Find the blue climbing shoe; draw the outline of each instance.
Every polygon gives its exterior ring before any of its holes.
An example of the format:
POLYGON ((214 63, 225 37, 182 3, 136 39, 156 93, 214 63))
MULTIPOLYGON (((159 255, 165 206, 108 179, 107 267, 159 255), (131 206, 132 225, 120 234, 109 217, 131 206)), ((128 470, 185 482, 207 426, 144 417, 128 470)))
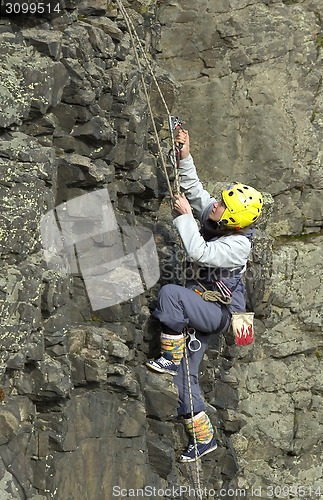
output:
POLYGON ((151 370, 159 373, 163 373, 167 374, 172 375, 172 376, 177 375, 179 369, 179 365, 177 365, 171 360, 173 359, 168 359, 167 353, 164 354, 166 355, 162 355, 154 360, 150 360, 145 363, 146 366, 151 370))
POLYGON ((217 443, 215 438, 213 437, 209 443, 197 443, 197 457, 194 443, 191 441, 186 451, 180 456, 179 461, 179 462, 184 463, 197 461, 198 460, 205 455, 213 451, 217 448, 217 443))

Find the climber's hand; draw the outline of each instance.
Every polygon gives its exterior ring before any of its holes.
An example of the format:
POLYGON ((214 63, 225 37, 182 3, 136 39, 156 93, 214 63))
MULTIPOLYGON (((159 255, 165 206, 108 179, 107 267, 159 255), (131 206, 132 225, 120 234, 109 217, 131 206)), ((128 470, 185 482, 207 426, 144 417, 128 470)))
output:
POLYGON ((175 195, 175 200, 174 207, 177 212, 182 215, 185 214, 191 214, 192 212, 191 206, 190 205, 185 195, 183 194, 179 195, 175 195))
POLYGON ((190 152, 189 135, 188 131, 183 129, 179 129, 178 134, 176 139, 176 143, 178 143, 182 145, 181 149, 180 150, 180 158, 183 159, 187 158, 189 156, 190 152))

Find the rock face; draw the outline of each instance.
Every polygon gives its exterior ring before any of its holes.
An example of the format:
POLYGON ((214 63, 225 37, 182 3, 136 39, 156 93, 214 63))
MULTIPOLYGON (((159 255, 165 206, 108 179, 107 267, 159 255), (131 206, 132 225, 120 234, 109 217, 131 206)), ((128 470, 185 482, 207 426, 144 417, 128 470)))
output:
MULTIPOLYGON (((322 415, 317 402, 322 400, 322 283, 320 269, 322 258, 322 124, 320 117, 322 102, 322 3, 318 1, 234 1, 212 2, 202 0, 192 3, 180 0, 163 3, 158 16, 162 26, 158 58, 160 65, 170 71, 180 84, 179 111, 191 132, 194 146, 193 153, 204 181, 209 181, 210 177, 248 181, 260 189, 266 189, 274 196, 275 206, 266 226, 274 244, 271 252, 265 245, 255 259, 269 263, 270 270, 264 287, 262 300, 271 306, 261 305, 257 296, 255 305, 259 320, 257 344, 249 350, 229 354, 230 365, 217 383, 220 398, 212 403, 225 414, 223 421, 232 438, 241 468, 237 485, 251 493, 251 487, 259 486, 265 499, 269 494, 268 486, 296 486, 323 487, 321 425, 322 415), (223 387, 223 381, 239 392, 234 413, 224 398, 230 392, 227 385, 223 387)), ((296 488, 296 497, 303 493, 296 488)))
MULTIPOLYGON (((180 253, 172 226, 165 184, 138 66, 119 2, 83 1, 66 2, 59 15, 0 17, 0 163, 1 175, 0 376, 0 496, 2 500, 21 499, 96 500, 137 496, 140 489, 157 498, 176 497, 181 486, 182 498, 191 498, 189 488, 197 487, 196 469, 177 464, 176 457, 187 442, 182 424, 176 420, 176 389, 169 380, 146 371, 142 362, 156 350, 156 325, 149 316, 160 284, 174 280, 180 271, 180 253), (160 258, 160 283, 134 299, 93 312, 82 274, 66 272, 60 263, 48 269, 42 247, 41 232, 43 216, 65 202, 107 188, 116 220, 121 227, 141 225, 153 231, 160 258)), ((169 108, 182 117, 191 134, 193 154, 203 181, 215 192, 232 179, 250 183, 266 193, 266 212, 258 225, 252 261, 247 277, 256 318, 256 343, 238 350, 230 336, 214 338, 201 366, 201 381, 212 422, 217 426, 218 450, 197 467, 206 498, 252 497, 253 487, 265 498, 272 496, 270 488, 287 486, 291 495, 303 497, 301 486, 323 494, 322 395, 322 281, 320 277, 322 254, 322 120, 322 6, 319 0, 290 1, 200 0, 195 2, 134 0, 124 3, 147 54, 169 108)), ((170 148, 165 110, 148 70, 144 72, 163 153, 170 148)), ((94 236, 97 248, 103 242, 94 236)))

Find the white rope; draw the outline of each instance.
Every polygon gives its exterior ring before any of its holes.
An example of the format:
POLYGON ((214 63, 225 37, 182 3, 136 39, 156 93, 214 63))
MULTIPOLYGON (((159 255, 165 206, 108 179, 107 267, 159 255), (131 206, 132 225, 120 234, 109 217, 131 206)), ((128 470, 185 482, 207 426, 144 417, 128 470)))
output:
MULTIPOLYGON (((147 66, 164 105, 169 121, 171 116, 169 109, 146 54, 132 21, 122 3, 121 0, 116 0, 122 14, 126 23, 129 34, 134 51, 136 60, 141 76, 145 96, 154 131, 155 136, 158 149, 166 179, 168 188, 173 203, 174 197, 170 183, 166 165, 160 144, 158 133, 155 123, 152 109, 146 83, 143 76, 142 67, 139 57, 137 48, 134 39, 136 39, 144 58, 147 66)), ((194 412, 190 374, 188 357, 186 343, 184 349, 184 354, 186 365, 188 388, 190 403, 190 407, 192 422, 192 431, 194 443, 195 454, 196 458, 198 450, 197 445, 196 435, 193 418, 194 416, 194 412)), ((176 156, 174 135, 170 126, 172 149, 173 152, 175 187, 178 194, 180 192, 178 176, 179 177, 178 171, 176 168, 176 156)), ((197 495, 200 500, 202 500, 202 493, 199 470, 197 460, 195 461, 196 467, 197 489, 197 495)))
MULTIPOLYGON (((169 193, 171 198, 172 208, 174 203, 174 196, 170 181, 159 138, 158 133, 154 119, 151 103, 146 84, 143 74, 142 67, 135 42, 135 38, 144 57, 147 66, 156 86, 168 116, 168 120, 170 120, 170 112, 157 80, 138 35, 131 19, 121 1, 122 0, 116 0, 117 3, 126 23, 133 48, 138 68, 141 75, 141 79, 149 113, 153 127, 154 133, 159 154, 166 180, 169 193)), ((173 165, 174 169, 174 176, 175 188, 176 194, 180 192, 178 175, 179 176, 177 169, 174 166, 176 164, 176 153, 173 145, 172 153, 174 165, 173 165)), ((174 144, 174 138, 171 130, 171 136, 172 144, 174 144)))
POLYGON ((146 52, 139 37, 132 21, 125 8, 121 2, 121 0, 116 0, 125 19, 127 23, 127 27, 130 26, 132 34, 136 39, 148 69, 153 80, 159 93, 161 100, 165 108, 167 115, 170 115, 170 111, 167 104, 159 85, 156 77, 149 60, 147 56, 146 52))

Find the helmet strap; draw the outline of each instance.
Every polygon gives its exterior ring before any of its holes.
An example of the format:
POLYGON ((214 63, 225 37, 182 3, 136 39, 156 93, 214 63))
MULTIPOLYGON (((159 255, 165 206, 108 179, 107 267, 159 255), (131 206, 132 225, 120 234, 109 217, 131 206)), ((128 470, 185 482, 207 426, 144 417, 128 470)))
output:
POLYGON ((222 219, 224 220, 220 220, 216 222, 217 228, 222 229, 226 227, 228 222, 228 220, 226 219, 222 219))

